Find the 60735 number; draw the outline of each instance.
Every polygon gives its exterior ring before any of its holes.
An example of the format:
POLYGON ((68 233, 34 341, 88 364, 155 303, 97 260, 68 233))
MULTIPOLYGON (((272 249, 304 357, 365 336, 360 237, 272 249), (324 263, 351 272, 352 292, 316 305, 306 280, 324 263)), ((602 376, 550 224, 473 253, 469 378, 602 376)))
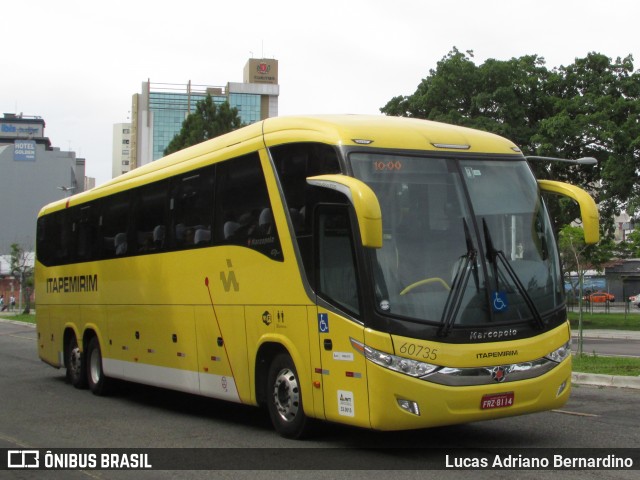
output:
POLYGON ((437 359, 438 349, 428 347, 411 343, 406 342, 401 345, 399 349, 399 353, 404 354, 415 357, 419 357, 426 360, 432 360, 432 361, 437 359))

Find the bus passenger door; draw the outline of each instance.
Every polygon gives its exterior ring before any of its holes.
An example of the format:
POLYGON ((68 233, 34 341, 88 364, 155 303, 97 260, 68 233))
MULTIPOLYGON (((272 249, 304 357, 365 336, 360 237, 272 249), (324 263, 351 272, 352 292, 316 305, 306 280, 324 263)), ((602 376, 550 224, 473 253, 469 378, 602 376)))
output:
POLYGON ((360 312, 360 303, 358 289, 358 277, 355 258, 353 237, 348 206, 318 206, 315 222, 316 240, 316 289, 318 293, 317 328, 321 365, 321 381, 326 419, 369 428, 368 396, 365 358, 352 347, 351 339, 364 342, 364 326, 357 320, 360 312))

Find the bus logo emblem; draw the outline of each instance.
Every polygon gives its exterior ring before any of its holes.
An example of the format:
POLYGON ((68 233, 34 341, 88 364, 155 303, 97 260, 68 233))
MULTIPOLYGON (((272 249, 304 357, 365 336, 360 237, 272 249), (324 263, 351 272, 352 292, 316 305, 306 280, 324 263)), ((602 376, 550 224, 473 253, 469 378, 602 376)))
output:
POLYGON ((499 383, 503 382, 506 379, 507 371, 504 367, 500 366, 493 369, 492 368, 491 375, 492 379, 499 383))
MULTIPOLYGON (((239 285, 236 279, 235 273, 233 270, 229 270, 228 274, 226 276, 224 271, 220 271, 220 278, 224 288, 225 292, 229 292, 232 287, 235 292, 239 291, 239 285)), ((228 269, 232 269, 232 263, 230 259, 227 259, 226 261, 228 269)))

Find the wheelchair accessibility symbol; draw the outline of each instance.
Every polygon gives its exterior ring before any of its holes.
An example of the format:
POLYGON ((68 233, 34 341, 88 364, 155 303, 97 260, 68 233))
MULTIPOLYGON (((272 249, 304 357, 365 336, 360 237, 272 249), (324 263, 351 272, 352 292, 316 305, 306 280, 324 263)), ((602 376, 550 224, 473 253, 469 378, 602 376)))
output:
POLYGON ((324 313, 320 313, 319 315, 318 313, 318 329, 320 333, 328 333, 329 331, 329 325, 328 314, 324 313))
POLYGON ((491 300, 493 311, 498 313, 507 310, 508 306, 507 295, 506 297, 506 292, 500 292, 496 291, 492 293, 491 300))

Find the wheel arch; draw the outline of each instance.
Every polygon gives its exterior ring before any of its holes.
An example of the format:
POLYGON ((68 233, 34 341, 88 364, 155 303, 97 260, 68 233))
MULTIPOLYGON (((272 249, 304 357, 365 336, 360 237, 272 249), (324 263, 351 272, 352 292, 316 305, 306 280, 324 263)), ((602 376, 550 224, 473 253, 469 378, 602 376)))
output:
POLYGON ((264 406, 266 403, 266 389, 269 367, 274 358, 281 353, 291 354, 287 348, 281 343, 273 341, 268 341, 261 344, 256 355, 255 368, 255 383, 256 401, 260 406, 264 406))
POLYGON ((89 327, 86 327, 83 333, 82 343, 83 345, 83 349, 84 351, 89 344, 93 337, 98 337, 99 342, 102 343, 100 339, 96 329, 92 326, 87 326, 89 327))
POLYGON ((80 341, 78 333, 74 325, 66 324, 63 330, 62 341, 63 363, 63 368, 68 368, 67 359, 68 356, 69 342, 73 335, 76 340, 81 350, 85 349, 80 341))

